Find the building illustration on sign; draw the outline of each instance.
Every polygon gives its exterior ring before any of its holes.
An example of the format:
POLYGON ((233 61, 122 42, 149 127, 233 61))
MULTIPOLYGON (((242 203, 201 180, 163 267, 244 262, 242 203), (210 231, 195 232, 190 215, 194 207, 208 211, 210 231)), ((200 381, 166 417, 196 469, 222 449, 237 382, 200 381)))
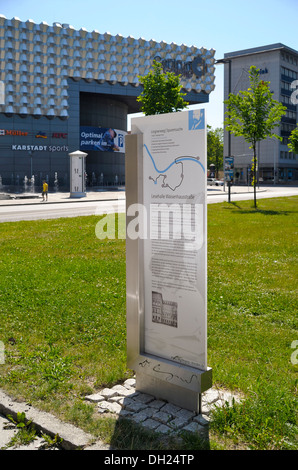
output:
POLYGON ((163 300, 163 297, 161 293, 152 291, 152 321, 158 323, 174 327, 177 327, 177 306, 178 308, 177 302, 163 300))

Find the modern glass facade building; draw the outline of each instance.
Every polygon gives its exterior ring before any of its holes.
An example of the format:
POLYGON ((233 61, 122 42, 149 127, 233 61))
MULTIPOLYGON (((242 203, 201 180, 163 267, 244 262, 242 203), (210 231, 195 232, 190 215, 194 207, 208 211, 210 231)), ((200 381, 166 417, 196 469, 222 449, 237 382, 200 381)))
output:
POLYGON ((22 187, 24 179, 33 179, 38 186, 43 178, 47 179, 51 188, 55 181, 60 187, 69 185, 69 153, 79 150, 87 152, 86 167, 89 185, 103 185, 124 184, 125 134, 127 130, 127 114, 139 112, 139 104, 136 99, 142 90, 138 77, 148 74, 154 59, 161 62, 165 71, 173 71, 180 74, 183 89, 187 94, 186 99, 190 104, 207 103, 214 88, 215 51, 196 47, 121 36, 82 29, 76 31, 71 25, 55 23, 51 26, 44 22, 37 24, 30 20, 23 22, 19 18, 7 19, 0 14, 0 52, 1 56, 0 97, 0 185, 16 185, 22 187))
MULTIPOLYGON (((258 143, 257 151, 258 163, 258 181, 287 183, 298 180, 298 155, 291 153, 287 145, 290 133, 296 126, 298 122, 298 51, 279 43, 261 47, 227 53, 222 61, 224 65, 224 99, 228 98, 229 93, 237 94, 241 90, 247 90, 249 86, 249 77, 248 73, 250 66, 254 65, 258 68, 263 79, 270 82, 270 86, 274 99, 284 104, 287 108, 286 114, 282 119, 281 124, 276 133, 282 137, 282 142, 272 137, 258 143)), ((252 163, 252 151, 242 138, 234 136, 225 131, 224 138, 224 156, 234 156, 234 173, 236 182, 249 182, 252 163)))

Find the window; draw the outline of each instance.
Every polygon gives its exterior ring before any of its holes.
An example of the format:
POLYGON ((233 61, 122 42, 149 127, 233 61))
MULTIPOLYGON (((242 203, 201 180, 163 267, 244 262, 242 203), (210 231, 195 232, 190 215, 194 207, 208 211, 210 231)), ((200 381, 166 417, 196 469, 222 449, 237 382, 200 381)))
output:
POLYGON ((290 96, 282 95, 281 94, 281 99, 282 103, 286 105, 291 104, 292 104, 291 102, 291 98, 290 96))
POLYGON ((298 64, 298 60, 296 56, 290 54, 282 53, 281 54, 281 58, 286 62, 291 64, 296 65, 298 64))
POLYGON ((290 119, 296 120, 296 112, 288 110, 287 109, 285 116, 286 117, 290 119))
POLYGON ((285 76, 285 77, 289 77, 289 78, 294 80, 297 79, 297 74, 298 76, 297 72, 287 68, 283 67, 281 67, 281 74, 285 76))
POLYGON ((292 90, 291 85, 291 83, 289 82, 281 81, 281 88, 287 90, 287 91, 291 91, 292 90))
POLYGON ((291 133, 293 129, 294 130, 296 126, 294 124, 282 123, 281 124, 281 130, 287 132, 291 133))

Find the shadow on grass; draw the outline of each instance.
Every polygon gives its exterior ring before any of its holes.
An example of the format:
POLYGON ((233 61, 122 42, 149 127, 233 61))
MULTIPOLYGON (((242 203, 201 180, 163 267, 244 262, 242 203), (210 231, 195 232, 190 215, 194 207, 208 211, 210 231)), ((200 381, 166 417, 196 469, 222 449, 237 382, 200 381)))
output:
POLYGON ((150 401, 147 405, 141 401, 138 401, 138 396, 132 395, 124 398, 121 411, 119 412, 117 420, 114 427, 111 442, 111 447, 120 450, 154 450, 158 451, 167 450, 210 450, 209 435, 209 424, 202 426, 194 423, 194 429, 181 429, 175 426, 175 420, 173 415, 164 408, 164 412, 162 412, 163 407, 160 408, 150 407, 150 401), (129 409, 134 410, 141 407, 139 412, 134 411, 130 414, 129 409))
POLYGON ((224 206, 224 209, 231 209, 235 208, 239 210, 237 212, 235 211, 234 213, 245 215, 246 214, 253 214, 272 215, 286 215, 294 214, 298 213, 298 211, 278 210, 269 210, 251 207, 252 208, 246 208, 244 209, 241 207, 235 202, 230 202, 228 206, 224 206), (234 206, 232 207, 228 207, 230 206, 234 206))
POLYGON ((133 420, 126 417, 122 417, 121 412, 115 426, 111 442, 111 447, 118 450, 166 451, 179 450, 210 450, 209 433, 209 427, 205 428, 204 436, 197 433, 184 431, 167 434, 160 433, 153 430, 146 429, 142 424, 133 422, 133 420))

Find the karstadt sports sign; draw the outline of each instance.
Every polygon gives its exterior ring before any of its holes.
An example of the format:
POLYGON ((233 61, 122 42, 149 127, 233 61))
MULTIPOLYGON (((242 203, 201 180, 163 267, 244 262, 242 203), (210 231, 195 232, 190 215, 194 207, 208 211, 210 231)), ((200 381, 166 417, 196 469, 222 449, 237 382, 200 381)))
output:
POLYGON ((67 145, 60 146, 50 145, 29 145, 31 144, 21 145, 14 144, 11 146, 11 150, 18 151, 37 151, 41 152, 45 151, 52 152, 68 152, 68 149, 69 150, 67 145))

